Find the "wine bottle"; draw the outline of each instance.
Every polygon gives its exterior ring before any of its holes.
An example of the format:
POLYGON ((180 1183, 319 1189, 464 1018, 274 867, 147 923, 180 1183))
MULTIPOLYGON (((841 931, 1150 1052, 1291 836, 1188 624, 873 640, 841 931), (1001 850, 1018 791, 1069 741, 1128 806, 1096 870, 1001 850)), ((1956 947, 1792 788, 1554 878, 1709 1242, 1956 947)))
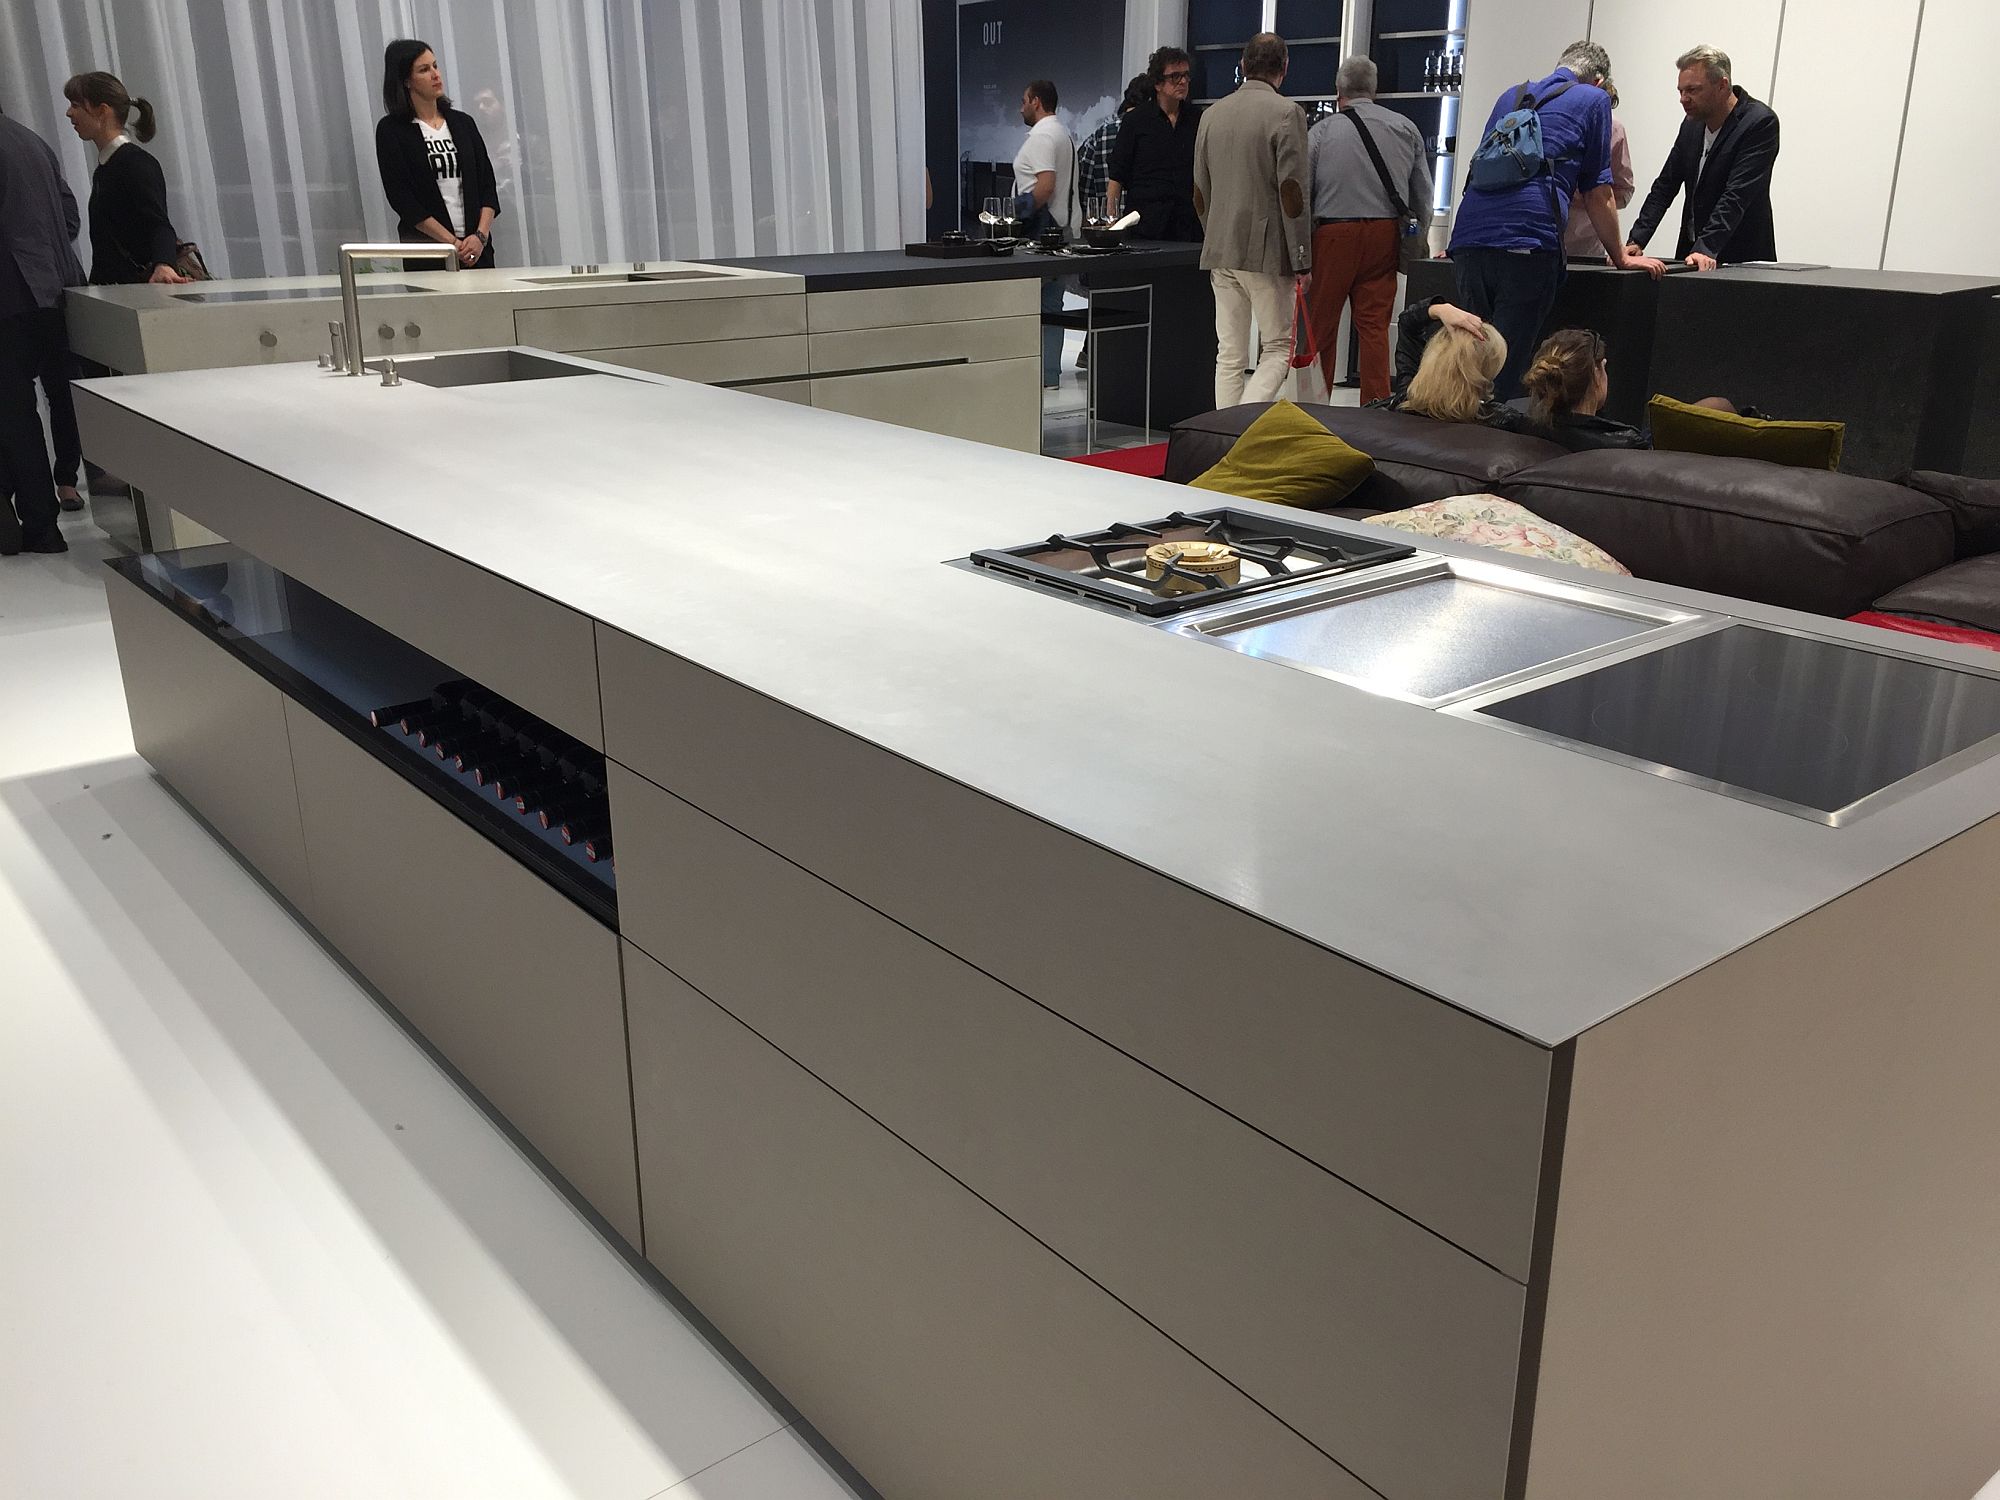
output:
POLYGON ((546 829, 558 830, 568 821, 585 816, 597 799, 593 794, 577 790, 545 802, 538 808, 537 815, 542 827, 546 829))
POLYGON ((370 710, 368 717, 372 727, 394 729, 400 728, 402 720, 409 716, 421 714, 431 710, 432 704, 429 697, 370 710))
POLYGON ((504 772, 497 779, 496 792, 500 800, 514 802, 518 810, 526 812, 535 802, 557 793, 567 784, 567 778, 558 768, 531 758, 508 772, 504 772))
POLYGON ((611 833, 607 831, 585 840, 583 847, 586 858, 593 863, 609 860, 612 856, 613 842, 611 833))
POLYGON ((564 843, 568 845, 588 844, 592 839, 609 836, 608 808, 597 806, 573 818, 564 820, 558 831, 564 843))
POLYGON ((1424 65, 1422 92, 1427 93, 1435 92, 1437 81, 1437 53, 1428 53, 1425 58, 1424 65))

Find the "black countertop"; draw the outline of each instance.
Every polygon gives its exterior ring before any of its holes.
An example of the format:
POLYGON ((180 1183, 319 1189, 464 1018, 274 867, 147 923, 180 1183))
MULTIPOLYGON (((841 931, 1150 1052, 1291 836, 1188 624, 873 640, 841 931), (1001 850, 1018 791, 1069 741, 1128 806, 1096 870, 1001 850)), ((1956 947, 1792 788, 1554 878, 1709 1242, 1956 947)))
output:
POLYGON ((1135 242, 1111 254, 1048 255, 1023 247, 1008 256, 974 256, 945 259, 910 255, 901 250, 869 251, 714 260, 710 264, 802 275, 808 292, 974 282, 1027 277, 1043 278, 1115 269, 1123 273, 1198 268, 1201 248, 1199 243, 1135 242))
MULTIPOLYGON (((1662 279, 1678 293, 1690 287, 1757 285, 1922 295, 1948 295, 1980 291, 2000 294, 2000 277, 1836 267, 1796 270, 1741 265, 1720 267, 1710 272, 1678 271, 1662 279)), ((1645 272, 1621 270, 1593 261, 1570 261, 1568 276, 1640 278, 1645 272)), ((1433 264, 1448 269, 1452 263, 1442 259, 1433 264)))

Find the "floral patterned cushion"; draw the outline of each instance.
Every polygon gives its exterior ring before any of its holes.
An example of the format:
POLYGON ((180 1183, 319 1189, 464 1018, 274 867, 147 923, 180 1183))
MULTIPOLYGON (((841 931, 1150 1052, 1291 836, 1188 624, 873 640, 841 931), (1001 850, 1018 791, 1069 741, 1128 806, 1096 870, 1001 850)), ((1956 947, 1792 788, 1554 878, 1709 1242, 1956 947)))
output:
POLYGON ((1489 493, 1453 497, 1367 518, 1370 524, 1386 526, 1425 536, 1491 548, 1523 556, 1627 576, 1631 571, 1592 543, 1561 526, 1548 522, 1516 503, 1489 493))

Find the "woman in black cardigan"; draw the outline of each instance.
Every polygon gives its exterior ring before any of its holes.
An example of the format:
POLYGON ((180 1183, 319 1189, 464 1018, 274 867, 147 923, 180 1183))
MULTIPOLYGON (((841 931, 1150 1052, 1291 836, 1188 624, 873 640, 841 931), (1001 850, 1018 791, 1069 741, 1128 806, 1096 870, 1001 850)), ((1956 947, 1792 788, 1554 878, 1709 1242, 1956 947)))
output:
POLYGON ((422 41, 399 38, 385 48, 383 99, 386 113, 376 128, 376 151, 384 192, 398 219, 399 236, 406 242, 432 241, 455 246, 462 266, 488 268, 494 264, 490 227, 500 211, 493 168, 482 138, 472 117, 453 108, 444 93, 441 72, 432 50, 422 41))
POLYGON ((98 158, 87 209, 93 261, 89 277, 91 284, 182 283, 189 280, 175 268, 179 240, 168 214, 163 172, 157 160, 134 142, 149 142, 156 132, 153 106, 143 98, 133 98, 115 75, 99 71, 75 75, 64 84, 68 116, 78 136, 96 147, 98 158))

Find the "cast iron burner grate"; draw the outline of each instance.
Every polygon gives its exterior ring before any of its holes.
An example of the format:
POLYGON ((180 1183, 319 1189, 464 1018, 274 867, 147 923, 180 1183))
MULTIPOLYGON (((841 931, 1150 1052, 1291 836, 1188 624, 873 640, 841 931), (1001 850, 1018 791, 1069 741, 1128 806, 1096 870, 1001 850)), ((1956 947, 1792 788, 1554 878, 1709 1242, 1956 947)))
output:
POLYGON ((1041 542, 973 552, 970 562, 1041 586, 1115 605, 1149 617, 1161 617, 1309 579, 1397 561, 1415 555, 1410 546, 1355 537, 1325 529, 1225 508, 1192 512, 1176 511, 1163 518, 1142 523, 1116 523, 1100 531, 1052 536, 1041 542), (1145 552, 1157 542, 1201 539, 1227 545, 1241 558, 1240 579, 1234 583, 1169 565, 1159 580, 1148 580, 1145 552))

